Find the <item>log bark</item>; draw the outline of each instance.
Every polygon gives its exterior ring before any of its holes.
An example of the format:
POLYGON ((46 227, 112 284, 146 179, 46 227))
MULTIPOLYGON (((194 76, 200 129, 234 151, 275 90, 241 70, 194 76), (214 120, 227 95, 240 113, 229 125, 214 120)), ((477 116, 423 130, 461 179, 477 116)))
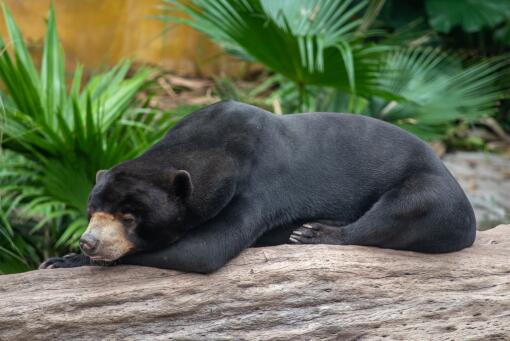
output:
POLYGON ((510 340, 510 225, 501 226, 479 234, 475 246, 457 253, 432 255, 355 246, 291 245, 247 250, 220 271, 210 275, 192 274, 144 267, 122 266, 108 268, 92 267, 45 270, 0 277, 0 340, 79 340, 83 339, 168 340, 331 340, 347 339, 384 340, 510 340))

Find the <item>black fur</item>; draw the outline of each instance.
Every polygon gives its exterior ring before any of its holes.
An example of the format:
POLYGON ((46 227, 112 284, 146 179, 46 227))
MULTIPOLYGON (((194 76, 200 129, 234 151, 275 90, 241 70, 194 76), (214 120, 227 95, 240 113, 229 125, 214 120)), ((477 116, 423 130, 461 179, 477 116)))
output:
POLYGON ((288 242, 302 243, 356 244, 433 253, 456 251, 471 245, 475 237, 475 219, 472 208, 459 185, 427 144, 410 134, 390 124, 363 116, 333 113, 313 113, 279 116, 245 104, 229 101, 215 104, 191 114, 169 131, 165 138, 138 158, 122 163, 103 175, 91 194, 89 205, 90 211, 127 212, 136 215, 138 225, 134 238, 138 252, 119 259, 120 263, 207 273, 216 270, 250 246, 274 245, 288 242), (177 170, 185 170, 190 174, 188 178, 177 170))

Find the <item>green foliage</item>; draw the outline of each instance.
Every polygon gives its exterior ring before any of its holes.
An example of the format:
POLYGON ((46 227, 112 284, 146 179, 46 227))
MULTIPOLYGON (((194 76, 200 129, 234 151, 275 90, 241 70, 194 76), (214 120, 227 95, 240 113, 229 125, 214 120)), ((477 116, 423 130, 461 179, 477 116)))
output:
POLYGON ((0 211, 0 274, 20 272, 29 270, 36 265, 39 255, 30 240, 25 238, 25 235, 19 233, 19 230, 26 230, 26 227, 20 224, 16 227, 13 227, 8 217, 9 217, 16 203, 11 203, 9 207, 5 207, 6 203, 2 203, 6 212, 0 211))
POLYGON ((0 40, 0 75, 5 91, 1 93, 1 118, 0 133, 2 145, 0 179, 0 273, 30 269, 42 258, 74 247, 86 224, 86 200, 95 180, 95 172, 100 169, 107 169, 120 162, 138 155, 159 138, 175 122, 152 110, 134 108, 135 96, 148 82, 149 70, 142 69, 127 78, 130 62, 122 62, 107 72, 93 76, 85 83, 82 78, 82 66, 77 67, 68 86, 65 74, 64 54, 57 35, 54 9, 49 10, 42 62, 39 72, 29 54, 21 34, 8 9, 3 6, 4 16, 8 31, 8 41, 0 40))
POLYGON ((437 138, 444 135, 449 124, 459 119, 471 121, 493 113, 504 94, 504 86, 500 84, 507 65, 504 60, 493 60, 483 61, 462 69, 462 59, 451 57, 436 49, 423 48, 404 40, 396 41, 402 45, 410 45, 414 47, 402 47, 395 44, 395 39, 390 43, 385 32, 369 29, 382 5, 381 1, 321 0, 289 0, 284 1, 256 0, 193 1, 165 0, 170 15, 162 18, 171 23, 184 23, 204 33, 226 49, 263 64, 276 74, 271 80, 278 85, 274 95, 282 104, 286 111, 310 111, 321 110, 358 112, 388 120, 425 138, 437 138), (187 17, 175 15, 175 11, 185 13, 187 17))
POLYGON ((382 86, 405 100, 390 102, 395 104, 390 108, 388 102, 377 117, 395 123, 425 138, 434 139, 440 139, 446 131, 449 124, 457 120, 463 120, 471 123, 484 116, 494 113, 497 109, 498 101, 503 97, 504 93, 501 88, 496 85, 508 63, 504 60, 499 59, 477 63, 464 69, 460 67, 458 60, 436 49, 417 49, 396 51, 388 55, 385 65, 388 69, 382 72, 383 75, 393 72, 398 73, 398 77, 381 77, 382 86))
POLYGON ((391 31, 400 31, 415 27, 408 33, 422 33, 421 38, 427 41, 429 45, 440 46, 478 57, 500 55, 510 52, 510 1, 504 0, 489 0, 485 1, 469 0, 409 0, 404 2, 397 0, 386 0, 378 21, 379 27, 391 31))
POLYGON ((281 74, 298 84, 332 86, 359 92, 374 92, 374 79, 371 74, 375 66, 371 61, 373 56, 380 53, 380 49, 360 44, 355 33, 360 27, 362 20, 349 20, 353 16, 358 14, 367 6, 368 1, 330 1, 321 6, 321 1, 296 0, 292 1, 214 1, 199 0, 191 2, 166 1, 185 13, 191 18, 186 20, 176 16, 165 17, 168 21, 185 23, 207 34, 219 44, 266 65, 272 70, 281 74), (353 73, 355 68, 357 73, 356 78, 353 73), (353 7, 348 6, 355 3, 353 7))
POLYGON ((448 33, 456 26, 460 26, 465 32, 476 32, 488 27, 493 27, 510 18, 510 5, 508 0, 485 0, 481 1, 477 0, 426 0, 425 4, 429 19, 430 24, 437 32, 448 33))
POLYGON ((505 24, 503 25, 495 31, 494 35, 494 39, 498 42, 507 46, 510 46, 510 15, 505 22, 505 24))

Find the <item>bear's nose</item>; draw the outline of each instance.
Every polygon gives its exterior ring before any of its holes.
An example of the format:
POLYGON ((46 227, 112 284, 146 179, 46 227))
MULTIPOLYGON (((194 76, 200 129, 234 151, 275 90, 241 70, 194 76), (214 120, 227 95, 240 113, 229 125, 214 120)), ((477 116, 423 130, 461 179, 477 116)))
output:
POLYGON ((83 235, 80 239, 80 247, 82 251, 90 255, 96 248, 98 244, 98 239, 93 236, 92 234, 88 233, 83 235))

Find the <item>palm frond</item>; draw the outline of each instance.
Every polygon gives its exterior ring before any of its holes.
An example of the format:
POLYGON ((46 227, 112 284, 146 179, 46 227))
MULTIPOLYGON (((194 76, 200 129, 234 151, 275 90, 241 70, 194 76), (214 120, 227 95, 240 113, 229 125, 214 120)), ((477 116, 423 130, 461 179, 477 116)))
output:
POLYGON ((374 78, 377 58, 385 50, 382 46, 375 47, 370 44, 361 44, 356 33, 362 23, 360 19, 369 1, 338 0, 334 1, 315 0, 279 1, 246 1, 238 0, 216 1, 197 0, 191 1, 166 0, 166 9, 172 14, 164 17, 165 21, 173 23, 184 23, 204 33, 223 46, 235 49, 281 74, 298 84, 328 86, 359 94, 368 94, 374 91, 383 93, 384 89, 373 89, 378 84, 374 78), (183 12, 188 18, 172 15, 176 11, 183 12))
POLYGON ((22 257, 18 260, 29 259, 24 264, 28 267, 35 265, 42 257, 64 249, 76 247, 78 239, 86 224, 86 204, 88 195, 94 183, 97 170, 110 168, 116 164, 140 154, 149 146, 160 138, 175 121, 175 116, 148 109, 140 110, 134 104, 140 105, 135 96, 149 81, 150 70, 140 69, 128 78, 128 72, 131 66, 129 61, 120 62, 108 71, 94 75, 86 84, 82 84, 83 67, 77 66, 69 88, 64 71, 65 57, 57 35, 55 14, 52 6, 49 12, 41 69, 37 71, 28 52, 20 32, 9 11, 4 5, 4 15, 9 34, 8 44, 0 38, 0 79, 5 86, 5 92, 0 93, 3 105, 0 135, 3 150, 0 154, 0 208, 2 223, 0 230, 3 237, 0 241, 0 271, 5 258, 22 257), (36 247, 16 248, 16 242, 22 244, 24 240, 35 241, 36 247), (13 53, 5 48, 12 43, 13 53))
POLYGON ((404 49, 388 55, 382 72, 381 85, 402 98, 397 104, 379 117, 396 123, 400 123, 414 132, 420 127, 425 132, 435 130, 443 133, 448 123, 460 119, 471 122, 494 113, 500 100, 505 96, 505 86, 500 86, 501 82, 508 73, 509 62, 502 58, 483 61, 462 69, 458 60, 437 49, 404 49))

